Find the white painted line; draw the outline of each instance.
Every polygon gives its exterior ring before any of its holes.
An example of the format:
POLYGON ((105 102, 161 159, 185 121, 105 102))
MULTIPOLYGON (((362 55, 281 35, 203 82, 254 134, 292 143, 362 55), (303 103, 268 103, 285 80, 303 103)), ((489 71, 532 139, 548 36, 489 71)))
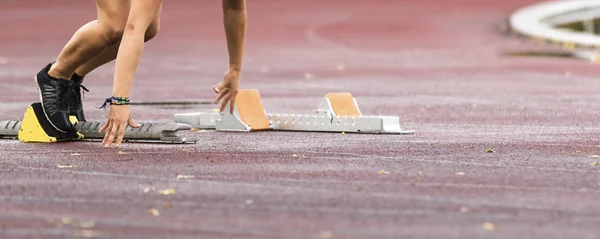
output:
POLYGON ((513 31, 531 38, 536 39, 551 41, 568 45, 575 45, 596 48, 600 48, 600 37, 591 33, 581 32, 573 32, 554 28, 554 24, 563 23, 568 15, 570 20, 578 20, 582 21, 587 20, 595 13, 596 17, 600 17, 600 1, 596 0, 579 0, 577 1, 555 1, 542 3, 530 6, 520 9, 511 15, 510 22, 513 31))

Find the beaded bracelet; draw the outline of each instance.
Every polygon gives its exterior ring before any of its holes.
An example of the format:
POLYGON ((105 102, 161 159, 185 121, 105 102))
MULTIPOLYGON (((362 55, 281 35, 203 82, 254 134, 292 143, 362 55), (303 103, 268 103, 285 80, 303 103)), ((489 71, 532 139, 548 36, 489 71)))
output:
POLYGON ((112 96, 112 97, 107 98, 102 106, 98 108, 105 108, 109 106, 110 105, 130 105, 130 98, 128 97, 116 97, 112 96))
POLYGON ((128 97, 114 97, 114 96, 108 99, 112 100, 111 101, 111 105, 129 105, 130 103, 130 98, 128 97))

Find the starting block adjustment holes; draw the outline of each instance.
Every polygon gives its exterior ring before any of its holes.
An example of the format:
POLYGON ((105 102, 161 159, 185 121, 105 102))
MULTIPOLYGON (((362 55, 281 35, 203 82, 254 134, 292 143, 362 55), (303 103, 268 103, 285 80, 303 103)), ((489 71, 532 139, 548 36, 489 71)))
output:
POLYGON ((308 124, 309 120, 309 117, 306 115, 301 115, 300 122, 301 120, 301 124, 308 124))
MULTIPOLYGON (((130 132, 132 132, 137 129, 129 126, 128 125, 128 131, 130 132)), ((139 129, 138 128, 138 130, 139 130, 139 129)))
POLYGON ((93 130, 94 131, 95 131, 99 130, 100 124, 101 123, 94 123, 96 124, 92 123, 88 125, 90 126, 89 127, 90 129, 92 125, 94 125, 93 130))
POLYGON ((289 123, 288 122, 289 115, 284 115, 283 117, 284 119, 283 123, 285 124, 289 123))

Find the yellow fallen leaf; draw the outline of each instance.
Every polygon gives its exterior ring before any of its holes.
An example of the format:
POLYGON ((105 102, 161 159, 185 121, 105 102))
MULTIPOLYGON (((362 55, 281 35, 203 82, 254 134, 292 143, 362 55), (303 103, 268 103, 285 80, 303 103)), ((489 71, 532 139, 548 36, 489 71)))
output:
POLYGON ((382 168, 379 172, 379 174, 384 175, 388 175, 391 173, 384 170, 382 168))
POLYGON ((74 233, 76 237, 78 237, 91 238, 100 236, 100 232, 99 231, 91 230, 76 230, 74 233))
POLYGON ((593 156, 588 156, 591 158, 600 158, 600 155, 591 155, 593 156))
POLYGON ((159 216, 160 214, 160 213, 157 209, 153 208, 151 208, 147 210, 147 213, 150 215, 155 216, 159 216))
POLYGON ((489 230, 487 231, 495 230, 495 228, 494 224, 487 222, 482 225, 482 226, 484 230, 489 230))
POLYGON ((461 176, 465 175, 465 172, 457 172, 455 175, 461 176))
POLYGON ((253 203, 254 202, 253 199, 247 199, 246 201, 246 205, 247 203, 248 205, 253 203))
POLYGON ((484 151, 487 153, 495 153, 495 151, 493 149, 489 148, 488 148, 484 151))
POLYGON ((91 220, 89 221, 80 221, 79 226, 82 228, 93 228, 95 225, 96 224, 95 221, 91 221, 91 220))
POLYGON ((57 164, 57 166, 56 164, 57 168, 75 168, 78 166, 74 165, 63 165, 57 164))
POLYGON ((62 224, 66 225, 70 224, 72 220, 68 217, 65 217, 61 218, 61 220, 62 224))
POLYGON ((166 190, 161 190, 160 189, 159 194, 164 195, 170 195, 175 194, 175 189, 164 189, 166 190))
POLYGON ((181 150, 184 152, 188 152, 190 150, 185 148, 181 150))
POLYGON ((292 174, 296 174, 298 172, 296 170, 292 170, 291 172, 292 174))
POLYGON ((196 177, 192 175, 185 175, 177 174, 176 177, 178 179, 191 179, 196 177))
POLYGON ((590 165, 594 166, 598 166, 600 163, 600 161, 596 161, 590 164, 590 165))
POLYGON ((142 151, 142 149, 140 148, 138 148, 138 153, 141 153, 142 151))
POLYGON ((329 239, 333 238, 334 234, 333 236, 333 232, 329 231, 322 231, 320 234, 321 238, 324 239, 329 239))
POLYGON ((146 193, 152 190, 155 190, 153 188, 147 187, 143 189, 143 192, 146 193))
POLYGON ((345 132, 341 132, 341 135, 345 135, 345 132))
POLYGON ((468 212, 470 209, 467 207, 460 207, 460 212, 463 213, 468 212))
POLYGON ((417 185, 416 184, 421 182, 421 178, 417 177, 416 176, 413 180, 413 186, 417 185))

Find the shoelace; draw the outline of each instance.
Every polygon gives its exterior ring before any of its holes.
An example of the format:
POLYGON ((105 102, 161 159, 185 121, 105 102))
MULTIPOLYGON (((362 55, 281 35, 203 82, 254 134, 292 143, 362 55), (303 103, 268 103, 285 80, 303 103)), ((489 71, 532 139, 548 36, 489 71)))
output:
POLYGON ((57 101, 58 105, 64 106, 68 108, 70 103, 69 90, 68 88, 59 88, 58 92, 57 93, 58 98, 57 101))
MULTIPOLYGON (((75 102, 69 102, 69 104, 73 103, 77 104, 81 103, 82 100, 85 96, 85 92, 89 92, 89 91, 86 87, 82 85, 79 85, 72 88, 70 89, 74 90, 70 93, 73 94, 74 94, 75 97, 73 97, 75 101, 75 102), (77 92, 82 92, 82 94, 81 98, 77 97, 76 93, 79 93, 77 92)), ((71 98, 70 96, 69 98, 71 98)), ((68 100, 70 101, 70 99, 68 100)))
POLYGON ((79 91, 83 90, 82 93, 82 98, 84 98, 85 94, 85 92, 89 92, 89 91, 85 86, 81 85, 78 86, 74 88, 79 91))

